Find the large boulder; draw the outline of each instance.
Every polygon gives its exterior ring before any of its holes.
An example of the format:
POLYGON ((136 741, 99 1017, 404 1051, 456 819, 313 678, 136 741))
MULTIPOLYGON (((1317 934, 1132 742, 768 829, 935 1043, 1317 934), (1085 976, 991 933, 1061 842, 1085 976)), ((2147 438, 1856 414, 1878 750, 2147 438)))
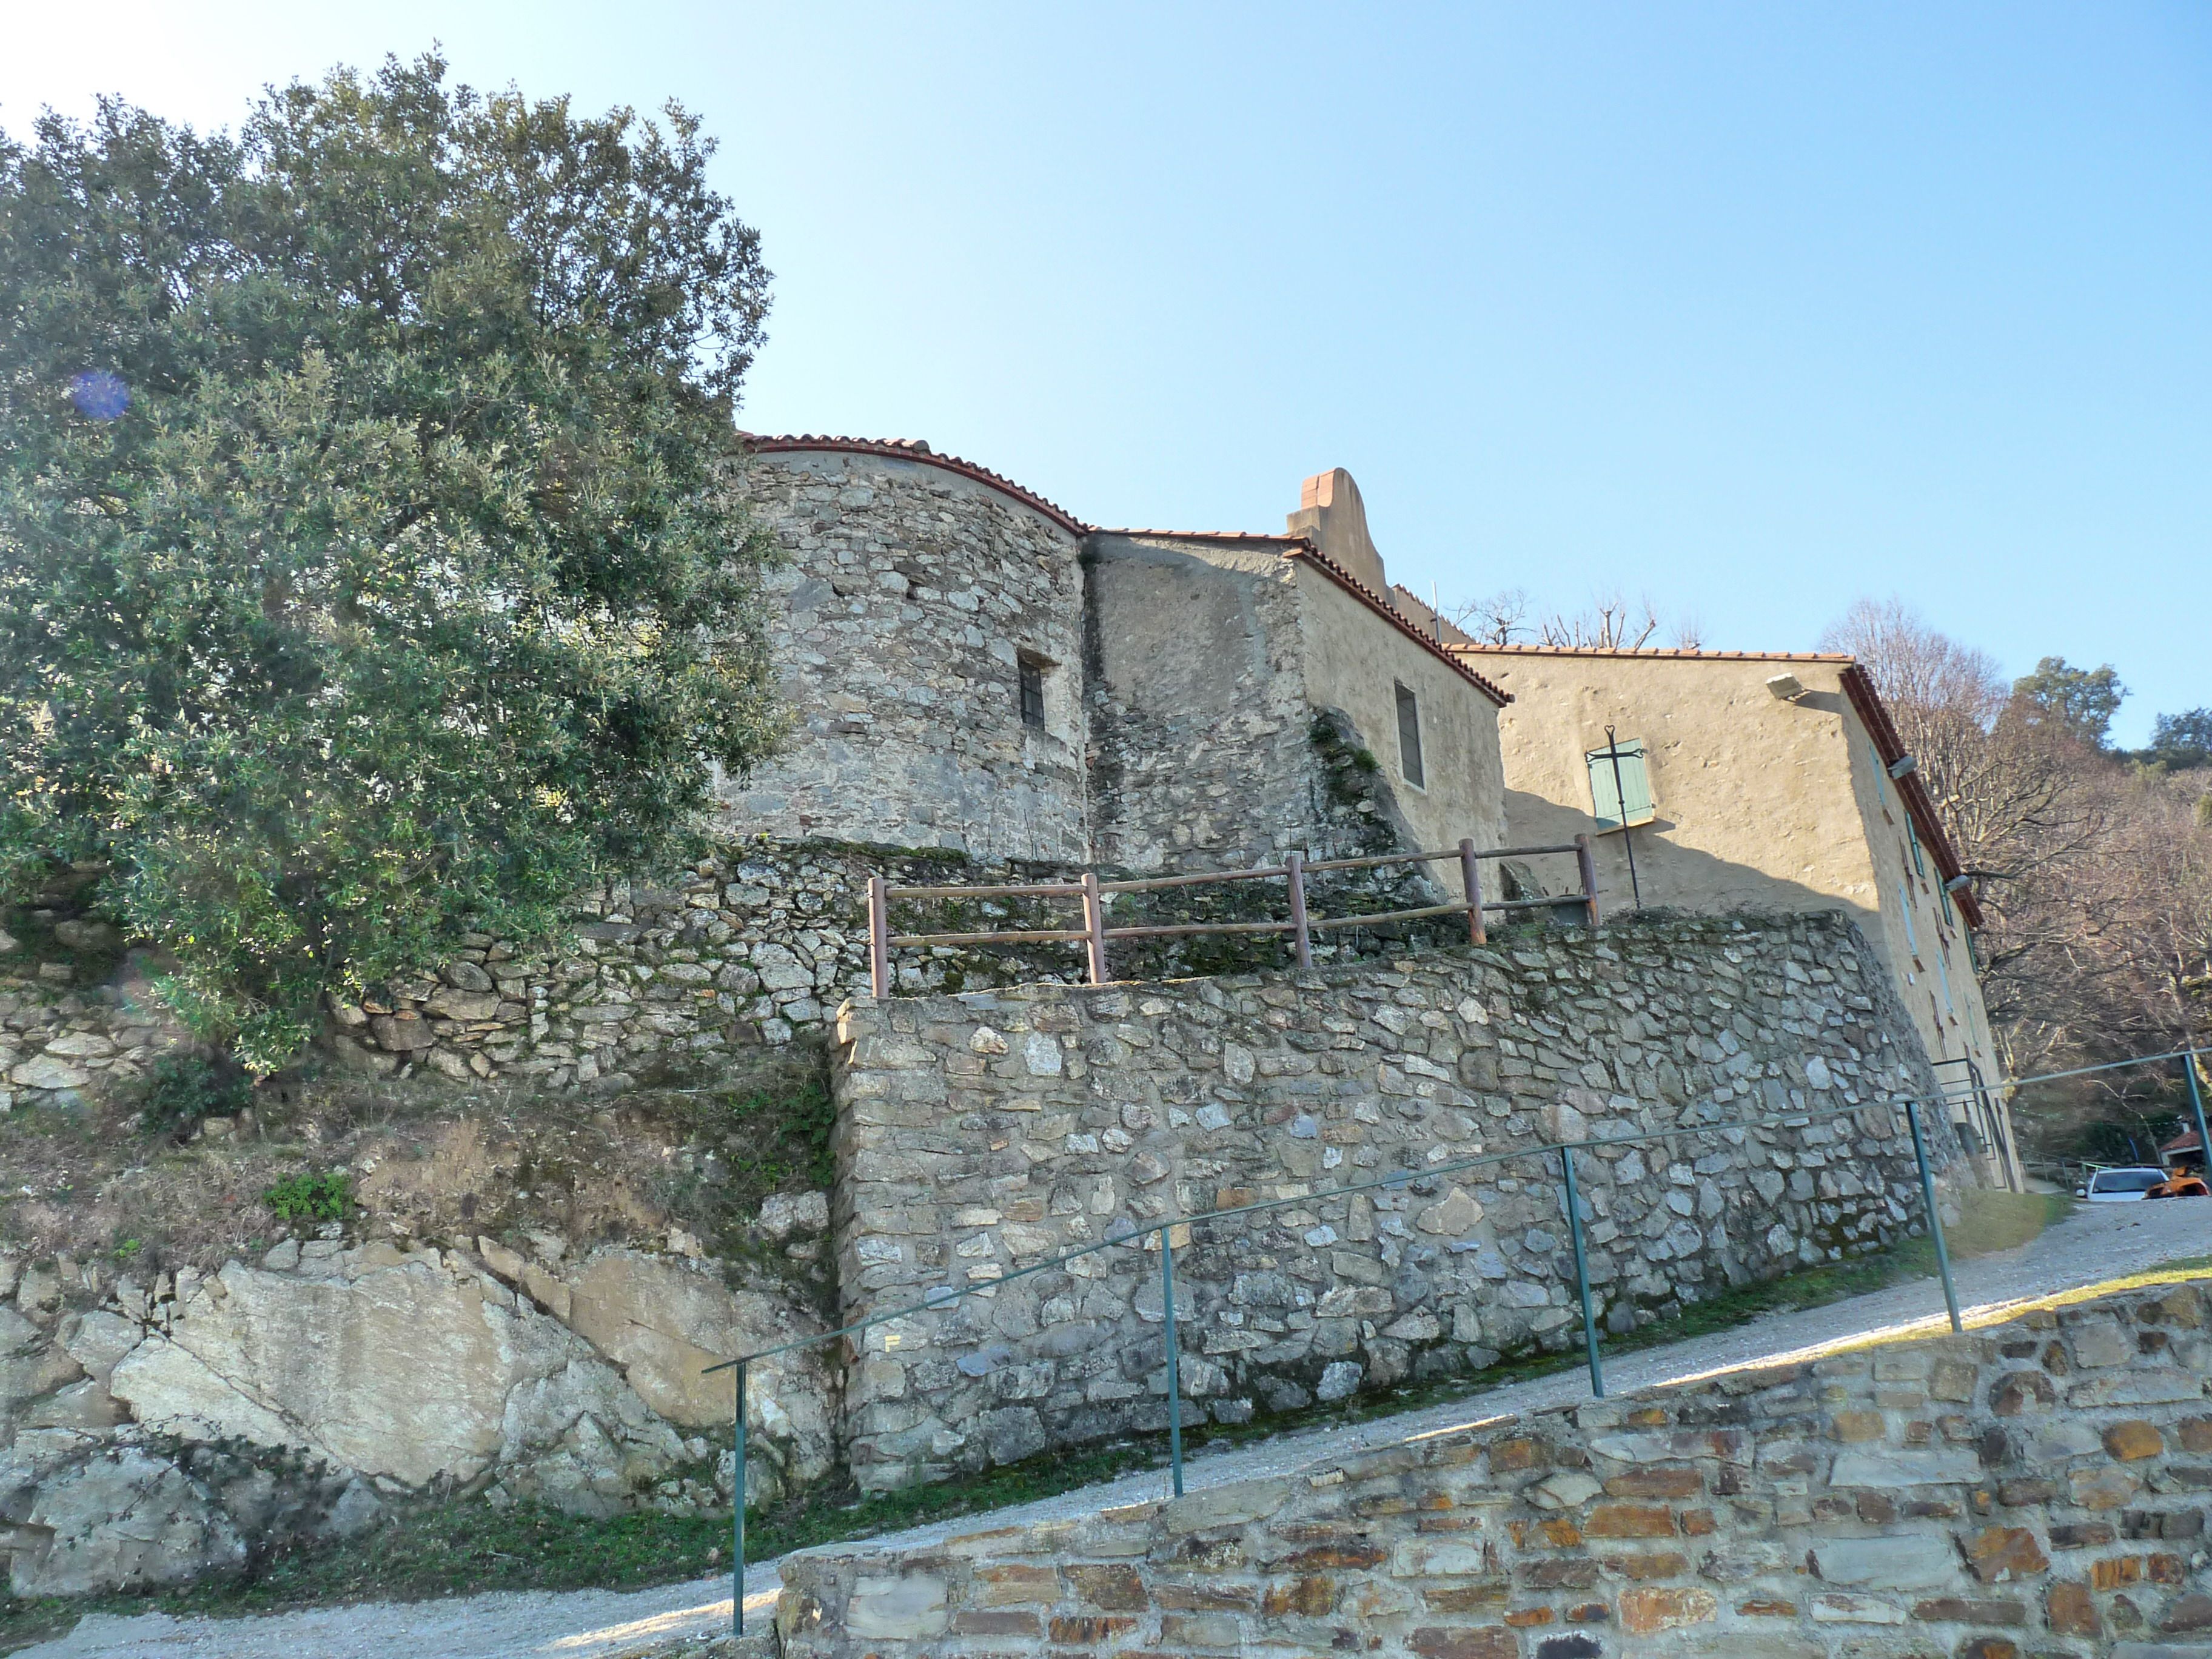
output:
MULTIPOLYGON (((728 1432, 734 1412, 734 1375, 708 1369, 744 1353, 781 1345, 822 1328, 786 1300, 754 1290, 732 1290, 712 1268, 624 1248, 599 1249, 568 1275, 572 1328, 619 1367, 643 1401, 669 1421, 702 1431, 728 1432)), ((748 1371, 748 1427, 766 1437, 783 1482, 805 1484, 828 1472, 835 1457, 828 1369, 819 1347, 787 1352, 754 1364, 748 1371)))
MULTIPOLYGON (((647 1424, 649 1415, 584 1343, 497 1285, 422 1258, 382 1261, 369 1249, 351 1253, 330 1277, 306 1278, 230 1263, 173 1317, 168 1336, 149 1338, 115 1364, 111 1388, 143 1425, 199 1439, 238 1438, 264 1445, 297 1447, 339 1468, 420 1486, 441 1478, 465 1482, 501 1459, 556 1443, 574 1425, 563 1409, 605 1411, 604 1431, 647 1424), (563 1387, 541 1386, 567 1374, 563 1387)), ((671 1436, 647 1435, 664 1458, 671 1436)))
POLYGON ((99 1456, 40 1484, 11 1556, 11 1589, 18 1597, 62 1595, 179 1583, 209 1573, 236 1570, 246 1561, 246 1547, 228 1518, 191 1479, 173 1464, 134 1448, 99 1456))

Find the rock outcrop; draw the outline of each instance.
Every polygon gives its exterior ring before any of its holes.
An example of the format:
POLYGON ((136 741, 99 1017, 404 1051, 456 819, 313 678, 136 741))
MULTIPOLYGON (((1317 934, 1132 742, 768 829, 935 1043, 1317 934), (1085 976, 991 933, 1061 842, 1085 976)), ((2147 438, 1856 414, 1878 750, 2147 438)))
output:
MULTIPOLYGON (((16 1595, 57 1595, 171 1583, 240 1566, 257 1546, 345 1534, 373 1521, 380 1505, 423 1492, 477 1492, 600 1515, 643 1504, 682 1512, 727 1505, 735 1483, 728 1443, 734 1389, 707 1365, 821 1328, 813 1313, 769 1282, 732 1288, 715 1264, 623 1247, 523 1254, 483 1238, 473 1250, 325 1238, 283 1243, 258 1266, 234 1261, 204 1278, 185 1269, 147 1288, 70 1262, 5 1265, 16 1298, 0 1306, 0 1538, 16 1595)), ((831 1379, 811 1351, 757 1364, 750 1374, 748 1494, 756 1504, 823 1476, 834 1462, 831 1379)))

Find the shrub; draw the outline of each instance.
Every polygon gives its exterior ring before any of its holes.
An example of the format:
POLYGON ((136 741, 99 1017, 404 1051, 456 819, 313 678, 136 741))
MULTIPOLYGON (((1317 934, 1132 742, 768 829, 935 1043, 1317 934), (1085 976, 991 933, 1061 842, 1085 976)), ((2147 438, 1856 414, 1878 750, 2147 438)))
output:
POLYGON ((173 1054, 155 1064, 142 1104, 141 1124, 148 1133, 184 1138, 206 1117, 234 1115, 251 1103, 251 1082, 241 1068, 228 1059, 173 1054))
POLYGON ((336 1220, 343 1218, 351 1201, 350 1176, 342 1169, 319 1175, 302 1173, 286 1177, 273 1184, 263 1193, 263 1200, 278 1218, 285 1220, 336 1220))

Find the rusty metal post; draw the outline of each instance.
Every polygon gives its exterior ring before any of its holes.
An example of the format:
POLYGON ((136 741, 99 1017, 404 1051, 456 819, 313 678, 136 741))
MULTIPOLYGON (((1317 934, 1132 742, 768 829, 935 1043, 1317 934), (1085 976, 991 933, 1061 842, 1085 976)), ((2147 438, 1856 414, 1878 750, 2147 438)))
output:
POLYGON ((889 948, 887 887, 884 877, 878 875, 869 878, 867 898, 870 934, 871 993, 878 998, 888 997, 890 988, 889 948))
POLYGON ((1472 838, 1462 838, 1458 844, 1468 908, 1471 944, 1480 946, 1486 944, 1486 932, 1482 912, 1482 893, 1475 845, 1472 838))
POLYGON ((1590 836, 1586 834, 1577 834, 1574 839, 1579 872, 1585 896, 1588 923, 1592 931, 1597 931, 1601 922, 1595 866, 1590 836))
POLYGON ((1082 878, 1085 924, 1088 935, 1089 972, 1091 984, 1108 983, 1108 972, 1103 897, 1096 872, 1086 872, 1082 878))
POLYGON ((1302 853, 1293 851, 1285 855, 1286 874, 1297 965, 1301 969, 1310 969, 1312 963, 1304 884, 1304 860, 1302 853))

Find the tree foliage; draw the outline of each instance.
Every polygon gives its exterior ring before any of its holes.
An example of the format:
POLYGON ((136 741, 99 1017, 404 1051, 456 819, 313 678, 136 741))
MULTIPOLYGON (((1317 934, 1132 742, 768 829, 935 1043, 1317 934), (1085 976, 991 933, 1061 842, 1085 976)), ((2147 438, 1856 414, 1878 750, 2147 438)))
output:
MULTIPOLYGON (((1979 893, 1987 923, 1979 939, 1984 998, 2014 1073, 2212 1045, 2212 817, 2199 781, 2175 766, 2141 766, 2108 749, 2106 737, 2123 692, 2111 667, 2078 671, 2054 656, 2008 687, 1988 657, 1947 637, 1897 604, 1860 603, 1823 641, 1859 657, 1874 677, 1979 893)), ((2124 1071, 2080 1081, 2054 1118, 2058 1146, 2078 1128, 2088 1136, 2074 1149, 2092 1155, 2136 1156, 2169 1133, 2179 1097, 2179 1073, 2124 1071)), ((2154 744, 2185 745, 2197 730, 2190 715, 2160 720, 2154 744)), ((2038 1099, 2021 1107, 2029 1120, 2049 1103, 2038 1099)))
POLYGON ((646 866, 672 852, 708 796, 712 763, 742 769, 774 739, 774 712, 756 597, 765 543, 718 483, 737 389, 759 339, 767 287, 755 236, 704 180, 711 145, 674 106, 663 124, 453 87, 432 57, 268 93, 236 136, 200 134, 112 100, 86 128, 46 115, 29 144, 0 144, 0 867, 20 889, 62 861, 106 870, 102 902, 167 959, 167 992, 193 1025, 260 1070, 277 1065, 318 1027, 321 999, 440 957, 471 927, 542 934, 564 900, 602 871, 646 866))
POLYGON ((2023 719, 2031 725, 2056 728, 2097 750, 2106 747, 2111 723, 2127 693, 2110 664, 2094 670, 2077 669, 2056 656, 2040 659, 2033 672, 2014 682, 2013 693, 2023 719))
POLYGON ((2151 744, 2137 757, 2145 763, 2179 770, 2212 766, 2212 708, 2197 708, 2176 714, 2154 716, 2151 744))

